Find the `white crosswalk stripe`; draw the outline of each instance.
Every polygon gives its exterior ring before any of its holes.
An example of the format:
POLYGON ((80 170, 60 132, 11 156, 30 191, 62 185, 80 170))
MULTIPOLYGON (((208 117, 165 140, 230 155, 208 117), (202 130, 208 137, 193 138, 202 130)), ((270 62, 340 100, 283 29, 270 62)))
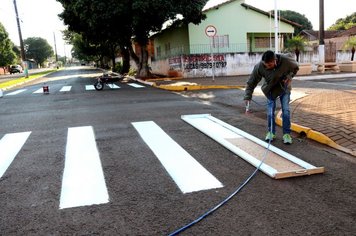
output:
POLYGON ((132 123, 142 138, 154 153, 183 193, 187 193, 191 192, 223 187, 223 185, 186 151, 161 129, 157 124, 152 121, 146 121, 142 122, 136 122, 132 123))
POLYGON ((17 90, 13 92, 9 93, 8 93, 4 96, 11 96, 19 94, 27 90, 28 89, 19 89, 21 90, 17 90))
POLYGON ((60 209, 97 204, 109 203, 109 198, 103 172, 99 155, 96 145, 94 132, 92 126, 87 126, 85 127, 77 127, 68 129, 65 163, 60 200, 60 209))
POLYGON ((91 90, 95 90, 95 89, 94 85, 87 85, 86 84, 85 89, 90 91, 91 90))
POLYGON ((60 92, 69 92, 71 90, 72 86, 63 86, 60 90, 60 92))
POLYGON ((6 134, 0 141, 0 178, 1 178, 14 159, 25 143, 29 136, 30 136, 31 132, 22 132, 20 133, 16 133, 6 134))
POLYGON ((135 83, 128 83, 129 86, 136 88, 144 88, 145 86, 135 83))
POLYGON ((112 89, 117 89, 121 88, 121 87, 115 84, 108 84, 108 86, 112 89))
POLYGON ((43 88, 41 88, 33 92, 34 94, 43 93, 43 88))

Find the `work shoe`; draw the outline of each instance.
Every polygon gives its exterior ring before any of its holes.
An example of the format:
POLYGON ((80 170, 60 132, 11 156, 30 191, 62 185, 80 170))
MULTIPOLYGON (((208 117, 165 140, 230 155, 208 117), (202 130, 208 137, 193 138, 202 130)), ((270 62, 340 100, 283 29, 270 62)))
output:
POLYGON ((284 134, 283 137, 283 143, 286 144, 292 144, 292 136, 291 138, 290 134, 284 134))
POLYGON ((271 132, 268 132, 266 136, 265 141, 270 142, 268 141, 273 141, 276 136, 276 135, 271 132))

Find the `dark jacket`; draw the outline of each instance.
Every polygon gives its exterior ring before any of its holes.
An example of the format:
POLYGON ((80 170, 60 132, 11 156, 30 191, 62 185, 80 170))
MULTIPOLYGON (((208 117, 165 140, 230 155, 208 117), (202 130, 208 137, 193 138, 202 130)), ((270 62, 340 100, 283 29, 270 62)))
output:
POLYGON ((245 92, 244 100, 251 100, 253 92, 258 83, 259 83, 263 77, 264 81, 261 87, 261 89, 267 98, 268 97, 275 99, 281 95, 285 92, 291 92, 291 86, 285 87, 284 80, 293 78, 299 69, 298 63, 291 57, 281 54, 277 54, 277 66, 273 69, 267 70, 264 65, 262 61, 256 64, 248 81, 245 92))

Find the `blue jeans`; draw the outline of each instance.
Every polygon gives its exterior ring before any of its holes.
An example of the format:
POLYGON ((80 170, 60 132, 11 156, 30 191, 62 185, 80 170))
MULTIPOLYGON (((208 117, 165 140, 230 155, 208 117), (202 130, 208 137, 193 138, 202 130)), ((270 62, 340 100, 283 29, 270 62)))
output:
MULTIPOLYGON (((291 134, 290 109, 289 105, 290 99, 290 92, 286 92, 288 93, 284 93, 279 97, 280 99, 282 110, 282 122, 283 134, 291 134)), ((267 104, 267 111, 268 127, 268 131, 272 131, 273 135, 274 134, 276 133, 275 112, 276 105, 276 101, 275 99, 267 98, 268 103, 267 104)))

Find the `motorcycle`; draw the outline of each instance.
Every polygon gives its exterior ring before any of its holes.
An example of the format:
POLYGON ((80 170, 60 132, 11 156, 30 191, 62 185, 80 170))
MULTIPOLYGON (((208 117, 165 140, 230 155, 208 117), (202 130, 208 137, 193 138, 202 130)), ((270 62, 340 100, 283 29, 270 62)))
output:
POLYGON ((99 90, 103 90, 105 84, 109 86, 109 84, 113 85, 114 82, 120 82, 123 78, 124 80, 124 76, 120 74, 115 73, 107 74, 109 73, 105 73, 101 76, 97 77, 97 81, 94 84, 95 89, 99 91, 99 90))

